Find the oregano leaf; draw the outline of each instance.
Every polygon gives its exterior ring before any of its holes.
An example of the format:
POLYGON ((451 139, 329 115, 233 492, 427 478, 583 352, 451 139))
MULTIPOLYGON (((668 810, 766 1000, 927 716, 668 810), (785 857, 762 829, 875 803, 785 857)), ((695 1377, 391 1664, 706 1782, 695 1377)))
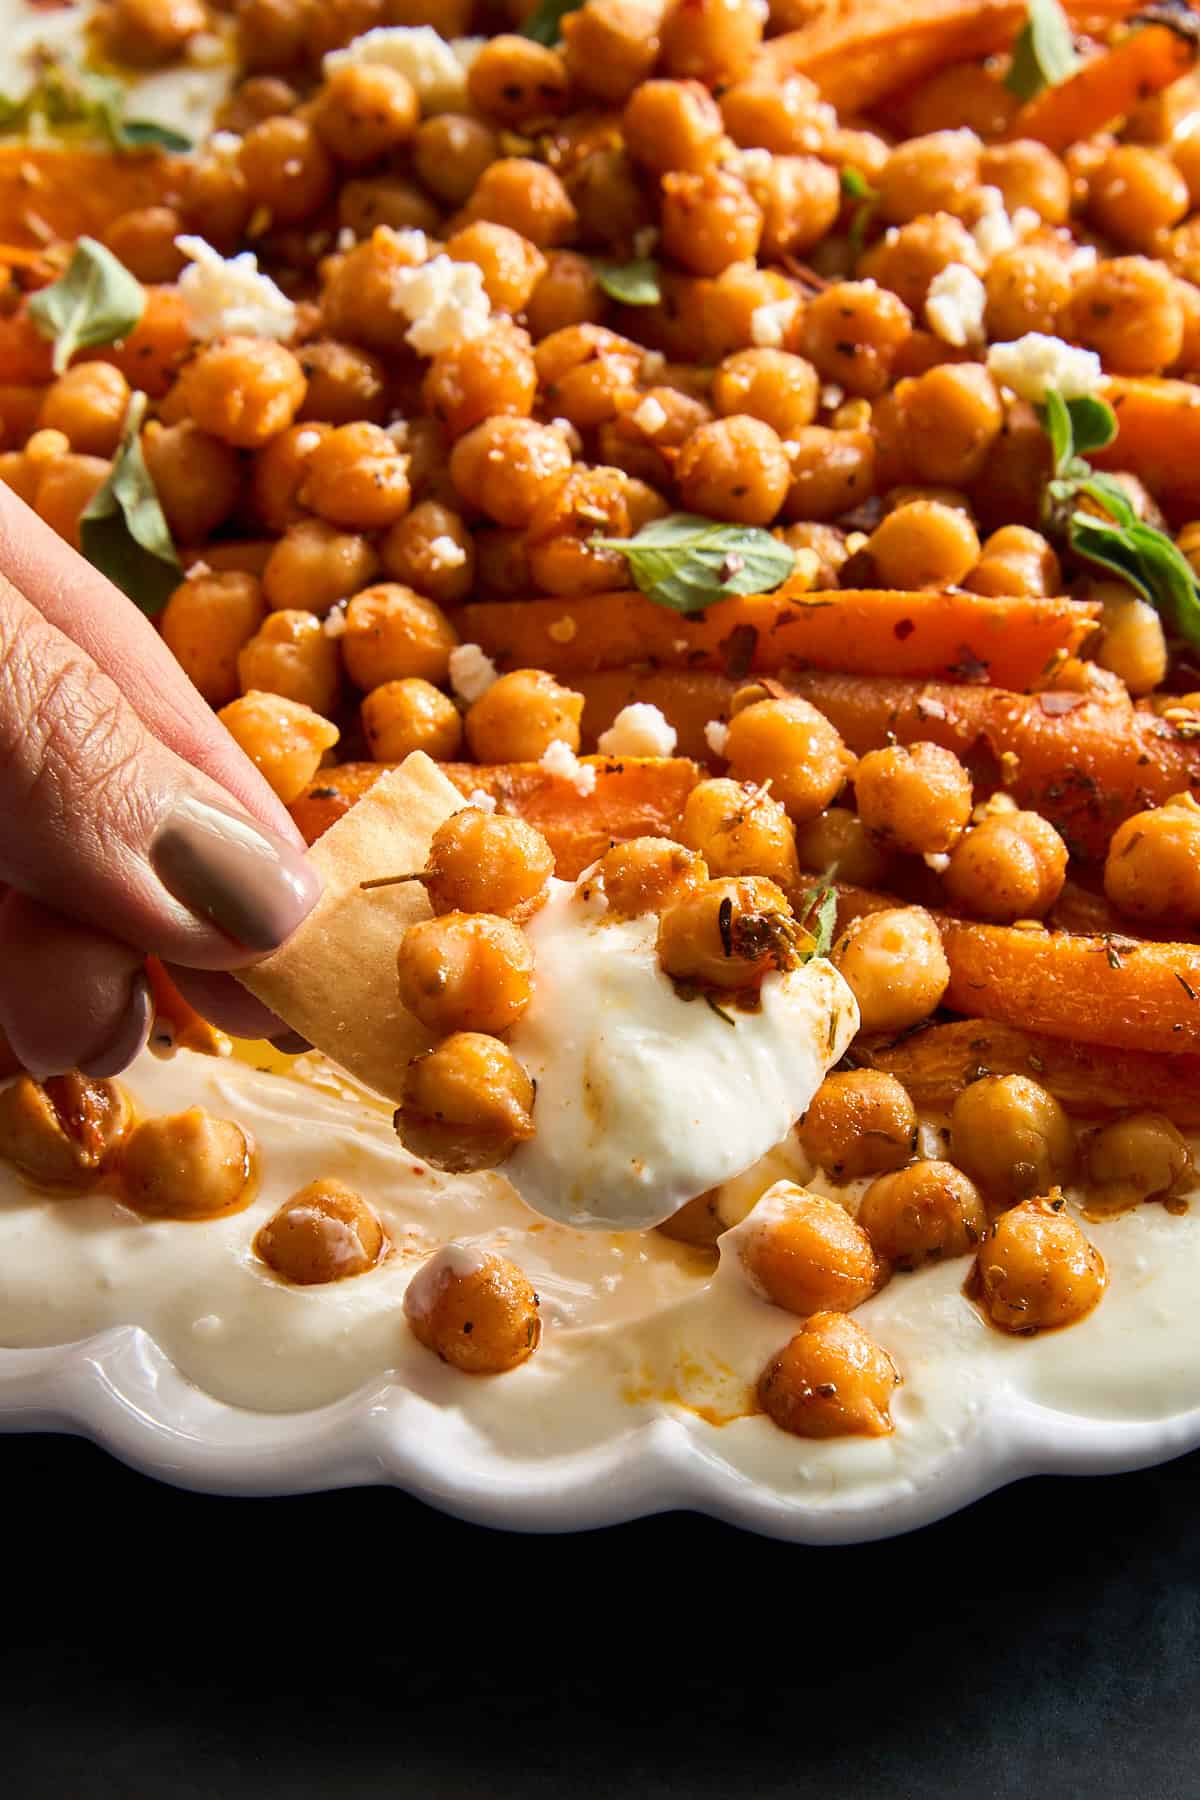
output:
POLYGON ((127 409, 121 438, 109 476, 84 511, 81 521, 81 546, 85 557, 149 616, 158 615, 183 576, 166 520, 141 449, 140 432, 147 404, 146 394, 134 392, 127 409))
POLYGON ((637 588, 654 602, 684 614, 696 613, 719 600, 735 595, 773 592, 791 572, 796 558, 792 549, 764 529, 718 522, 697 515, 675 513, 649 523, 631 539, 592 537, 592 547, 622 550, 637 588))
POLYGON ((53 368, 56 375, 64 372, 76 350, 111 344, 127 336, 140 320, 145 306, 145 290, 114 254, 94 239, 81 236, 65 272, 58 280, 36 292, 29 301, 29 313, 41 335, 54 341, 53 368))
POLYGON ((1029 0, 1026 20, 1013 44, 1010 68, 1005 78, 1005 86, 1023 102, 1029 102, 1046 88, 1058 86, 1076 72, 1080 63, 1069 20, 1058 0, 1029 0))

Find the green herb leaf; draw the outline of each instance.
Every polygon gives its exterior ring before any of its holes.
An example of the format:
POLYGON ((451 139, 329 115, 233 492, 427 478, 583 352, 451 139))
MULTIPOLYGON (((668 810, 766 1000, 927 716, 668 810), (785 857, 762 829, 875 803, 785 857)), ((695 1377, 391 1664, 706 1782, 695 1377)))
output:
POLYGON ((160 612, 183 576, 172 538, 141 450, 140 431, 147 404, 146 394, 134 392, 127 409, 122 436, 109 477, 90 502, 81 519, 81 543, 84 556, 150 617, 160 612))
POLYGON ((142 286, 109 250, 92 238, 81 236, 67 269, 59 279, 31 296, 28 311, 41 335, 54 341, 53 368, 56 375, 64 371, 76 350, 110 344, 127 336, 141 318, 146 301, 142 286))
POLYGON ((1085 395, 1066 401, 1052 388, 1037 412, 1050 440, 1055 478, 1090 474, 1089 466, 1082 459, 1089 451, 1106 447, 1117 436, 1117 414, 1108 403, 1097 396, 1085 395))
POLYGON ((193 147, 189 138, 169 127, 150 121, 125 119, 126 93, 121 81, 77 68, 65 58, 46 56, 30 92, 16 102, 0 96, 0 132, 25 130, 35 118, 51 129, 80 128, 104 139, 115 151, 126 152, 155 149, 183 152, 193 147))
POLYGON ((116 122, 112 132, 114 146, 120 149, 135 150, 155 148, 174 153, 187 153, 192 147, 192 140, 185 135, 157 122, 139 119, 122 120, 116 122))
POLYGON ((848 240, 856 256, 861 254, 879 199, 879 191, 869 183, 860 170, 847 166, 840 171, 841 190, 844 195, 859 202, 852 215, 848 230, 848 240))
POLYGON ((837 893, 833 887, 827 885, 808 890, 802 898, 797 914, 800 924, 814 937, 813 947, 804 955, 802 961, 828 956, 836 929, 837 893))
POLYGON ((561 41, 561 20, 567 13, 578 9, 584 0, 541 0, 534 10, 519 28, 520 35, 552 48, 561 41))
POLYGON ((1076 72, 1080 62, 1069 21, 1058 0, 1029 0, 1026 21, 1014 42, 1010 67, 1004 83, 1022 102, 1028 102, 1046 88, 1058 86, 1076 72))
POLYGON ((697 613, 717 601, 735 594, 759 594, 774 591, 794 568, 794 551, 764 529, 722 523, 683 512, 650 522, 631 539, 592 537, 591 547, 621 550, 625 554, 634 583, 650 600, 683 614, 697 613))
POLYGON ((877 198, 877 190, 872 187, 860 170, 852 167, 843 167, 840 173, 840 183, 843 195, 860 200, 877 198))
POLYGON ((1118 425, 1116 412, 1108 402, 1096 395, 1084 395, 1065 402, 1071 425, 1075 455, 1084 458, 1089 452, 1107 447, 1117 437, 1118 425))
POLYGON ((657 304, 660 300, 659 265, 652 258, 634 258, 625 264, 598 259, 594 260, 593 267, 601 287, 608 296, 621 303, 632 306, 647 306, 657 304))
POLYGON ((1165 534, 1133 517, 1129 523, 1114 522, 1080 510, 1071 516, 1068 541, 1075 554, 1101 566, 1129 584, 1163 615, 1173 633, 1194 649, 1200 649, 1200 585, 1188 560, 1165 534))

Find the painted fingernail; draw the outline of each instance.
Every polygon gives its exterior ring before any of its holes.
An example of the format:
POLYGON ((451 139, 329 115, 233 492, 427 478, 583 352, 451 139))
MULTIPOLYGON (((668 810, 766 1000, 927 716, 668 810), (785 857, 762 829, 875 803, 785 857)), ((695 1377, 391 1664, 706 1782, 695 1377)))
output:
POLYGON ((188 794, 180 798, 157 834, 150 851, 150 861, 160 881, 177 900, 247 949, 264 952, 280 947, 309 913, 320 892, 319 876, 303 854, 264 825, 251 821, 244 815, 188 794))
POLYGON ((145 976, 140 973, 134 977, 129 1002, 122 1020, 109 1044, 96 1056, 79 1065, 81 1073, 96 1078, 104 1078, 117 1075, 129 1066, 144 1048, 148 1040, 154 1017, 154 1004, 152 994, 145 976))

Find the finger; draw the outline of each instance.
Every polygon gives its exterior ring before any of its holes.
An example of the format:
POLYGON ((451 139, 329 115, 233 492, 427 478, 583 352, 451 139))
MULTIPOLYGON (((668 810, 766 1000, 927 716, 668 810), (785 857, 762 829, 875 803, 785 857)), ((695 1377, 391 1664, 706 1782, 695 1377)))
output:
POLYGON ((109 675, 150 731, 185 761, 228 789, 251 814, 269 825, 287 841, 303 843, 288 814, 259 773, 215 719, 210 708, 184 674, 151 622, 87 561, 71 548, 12 491, 0 484, 0 568, 38 612, 81 648, 98 668, 109 675))
POLYGON ((118 1074, 144 1047, 153 1021, 153 1004, 137 953, 103 934, 78 925, 13 891, 0 904, 0 1027, 18 1061, 40 1080, 76 1067, 97 1077, 118 1074))
POLYGON ((272 1039, 289 1030, 283 1022, 230 976, 203 970, 190 970, 173 964, 167 971, 182 995, 202 1016, 233 1036, 248 1039, 272 1039))
POLYGON ((312 907, 320 889, 317 874, 300 850, 238 809, 229 794, 154 737, 107 675, 0 576, 0 880, 132 947, 190 966, 225 969, 240 966, 283 943, 312 907))

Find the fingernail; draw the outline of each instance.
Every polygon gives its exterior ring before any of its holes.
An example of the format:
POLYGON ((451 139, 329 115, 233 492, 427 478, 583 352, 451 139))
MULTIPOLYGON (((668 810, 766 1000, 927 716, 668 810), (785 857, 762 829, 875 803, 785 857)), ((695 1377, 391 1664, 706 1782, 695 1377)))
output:
POLYGON ((96 1078, 104 1078, 117 1075, 131 1064, 144 1048, 148 1040, 154 1017, 154 1004, 151 990, 145 976, 140 973, 133 978, 130 999, 121 1022, 111 1041, 98 1055, 79 1065, 81 1073, 96 1078))
POLYGON ((150 861, 160 881, 177 900, 247 949, 266 952, 280 947, 309 913, 320 892, 319 876, 304 855, 264 825, 252 822, 244 815, 188 794, 180 798, 157 834, 150 851, 150 861))

